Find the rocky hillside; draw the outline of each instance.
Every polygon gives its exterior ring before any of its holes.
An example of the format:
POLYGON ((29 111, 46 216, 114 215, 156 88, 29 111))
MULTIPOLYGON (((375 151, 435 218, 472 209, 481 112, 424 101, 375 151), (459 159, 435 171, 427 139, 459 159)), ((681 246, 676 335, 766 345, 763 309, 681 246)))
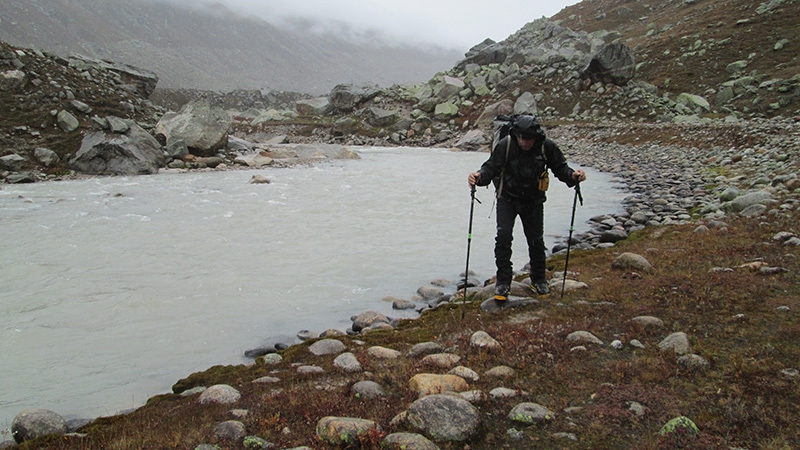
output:
MULTIPOLYGON (((34 51, 3 46, 3 85, 1 93, 3 104, 14 105, 1 111, 3 176, 8 181, 44 179, 47 174, 65 174, 82 168, 70 163, 86 135, 108 116, 131 119, 151 132, 166 110, 177 111, 191 101, 199 99, 225 111, 230 120, 228 133, 238 141, 236 146, 225 146, 220 138, 213 147, 226 167, 241 165, 241 155, 273 151, 273 142, 457 147, 464 150, 485 149, 490 141, 492 118, 497 114, 528 112, 538 115, 553 134, 561 127, 579 128, 588 137, 599 127, 620 127, 625 142, 657 142, 687 133, 713 146, 746 147, 773 134, 796 136, 800 109, 800 67, 797 60, 796 17, 800 11, 798 0, 773 0, 763 3, 729 0, 721 2, 671 1, 649 6, 641 2, 588 0, 559 12, 552 20, 538 18, 501 42, 486 41, 476 45, 453 67, 420 84, 398 84, 385 88, 376 83, 339 84, 322 96, 263 90, 210 91, 158 89, 152 94, 134 89, 113 70, 78 59, 72 61, 34 51), (59 157, 45 164, 35 155, 37 148, 49 149, 59 157), (674 130, 666 133, 663 127, 638 127, 631 137, 631 122, 670 125, 674 130), (748 126, 748 121, 780 118, 780 126, 748 126), (63 112, 76 116, 78 126, 65 128, 59 119, 63 112), (748 129, 769 130, 759 137, 748 137, 748 129)), ((154 163, 179 168, 194 167, 188 149, 154 163)), ((205 148, 193 156, 210 156, 205 148)), ((144 70, 132 68, 127 72, 150 73, 144 70)))
POLYGON ((308 32, 309 24, 278 28, 254 17, 241 17, 218 4, 212 9, 204 9, 197 4, 162 1, 96 0, 0 0, 0 40, 19 46, 51 51, 63 57, 75 54, 127 63, 154 71, 159 75, 161 87, 215 90, 249 89, 286 90, 317 94, 329 91, 337 83, 373 82, 386 86, 396 83, 413 83, 425 80, 437 71, 450 67, 460 56, 460 52, 433 48, 425 49, 396 45, 359 44, 330 33, 323 35, 308 32))

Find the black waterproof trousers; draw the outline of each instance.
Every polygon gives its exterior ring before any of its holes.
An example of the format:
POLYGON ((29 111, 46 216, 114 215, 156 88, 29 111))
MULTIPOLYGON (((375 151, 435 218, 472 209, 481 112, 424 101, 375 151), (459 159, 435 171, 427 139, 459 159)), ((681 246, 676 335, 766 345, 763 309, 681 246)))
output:
POLYGON ((525 201, 500 197, 497 201, 497 230, 495 248, 495 256, 497 271, 497 284, 511 284, 513 273, 511 258, 512 252, 513 228, 518 215, 521 220, 528 247, 532 282, 546 281, 546 260, 545 245, 543 236, 544 228, 544 202, 540 200, 525 201))

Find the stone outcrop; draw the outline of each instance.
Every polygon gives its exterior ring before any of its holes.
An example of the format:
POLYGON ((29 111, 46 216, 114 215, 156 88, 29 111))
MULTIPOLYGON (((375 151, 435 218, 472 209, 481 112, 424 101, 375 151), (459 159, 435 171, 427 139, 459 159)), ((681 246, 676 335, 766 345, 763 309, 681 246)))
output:
POLYGON ((183 141, 190 153, 197 156, 206 157, 215 155, 217 151, 226 147, 231 126, 231 118, 225 110, 212 106, 208 101, 200 100, 186 105, 177 113, 170 112, 164 115, 156 126, 155 133, 164 137, 167 146, 177 141, 183 141))
POLYGON ((83 173, 99 175, 130 175, 153 174, 157 173, 164 163, 164 156, 160 145, 156 139, 132 121, 124 134, 116 133, 109 131, 98 131, 90 133, 84 138, 81 147, 69 163, 72 168, 83 173))

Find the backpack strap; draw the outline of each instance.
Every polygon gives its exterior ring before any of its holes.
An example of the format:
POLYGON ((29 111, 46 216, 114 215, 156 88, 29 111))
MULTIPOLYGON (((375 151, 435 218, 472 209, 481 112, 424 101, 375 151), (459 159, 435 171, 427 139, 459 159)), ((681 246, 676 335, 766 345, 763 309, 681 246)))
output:
POLYGON ((510 153, 511 134, 507 135, 506 156, 504 163, 503 169, 501 171, 500 176, 500 180, 498 188, 496 192, 496 198, 500 197, 502 193, 504 181, 504 174, 506 167, 508 163, 509 151, 510 153))

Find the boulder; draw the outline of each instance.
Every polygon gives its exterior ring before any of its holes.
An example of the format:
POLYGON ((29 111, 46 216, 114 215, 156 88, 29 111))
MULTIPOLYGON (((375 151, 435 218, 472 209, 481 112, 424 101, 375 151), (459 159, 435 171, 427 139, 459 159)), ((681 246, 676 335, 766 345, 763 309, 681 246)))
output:
POLYGON ((164 156, 159 142, 137 124, 131 124, 127 133, 119 134, 106 131, 98 131, 87 134, 83 140, 81 147, 74 157, 68 162, 71 168, 80 172, 97 175, 126 175, 155 174, 164 164, 164 156))
POLYGON ((456 143, 455 147, 465 151, 478 151, 489 144, 492 139, 479 129, 474 129, 469 131, 456 143))
POLYGON ((0 170, 6 170, 14 172, 18 172, 22 170, 26 162, 25 158, 13 152, 12 154, 0 157, 0 170))
POLYGON ((60 162, 60 157, 53 151, 49 149, 40 147, 35 149, 34 154, 35 158, 44 166, 49 167, 54 165, 60 162))
POLYGON ((77 129, 81 125, 77 118, 70 113, 64 110, 62 110, 57 114, 56 118, 58 126, 65 132, 71 132, 77 129))
POLYGON ((420 434, 404 432, 398 432, 387 435, 381 443, 381 448, 392 450, 439 450, 439 447, 429 440, 420 434))
POLYGON ((356 85, 350 84, 341 84, 334 87, 329 94, 328 97, 331 107, 342 112, 349 112, 354 110, 362 103, 375 97, 381 93, 380 86, 369 84, 356 85))
POLYGON ((623 253, 614 260, 612 264, 612 268, 622 270, 636 270, 645 272, 649 272, 652 270, 652 266, 647 259, 640 255, 632 253, 623 253))
POLYGON ((324 441, 334 445, 348 446, 358 444, 358 436, 373 429, 380 430, 380 426, 376 423, 370 420, 357 418, 339 417, 328 416, 319 420, 316 426, 316 433, 319 438, 324 441))
POLYGON ((241 397, 241 393, 230 385, 221 384, 219 385, 214 385, 203 391, 198 400, 199 403, 204 404, 210 403, 221 404, 223 405, 236 403, 241 397))
POLYGON ((468 390, 469 387, 465 379, 459 376, 451 374, 434 374, 420 373, 411 378, 409 382, 409 389, 417 393, 420 398, 428 395, 441 394, 447 392, 462 392, 468 390))
POLYGON ((394 112, 375 107, 372 107, 367 109, 366 113, 367 117, 367 122, 371 125, 375 127, 385 127, 390 125, 396 120, 397 116, 394 112))
POLYGON ((54 412, 42 409, 32 408, 21 411, 12 421, 11 432, 16 442, 20 443, 37 438, 42 436, 54 434, 60 435, 67 432, 67 425, 65 420, 60 416, 54 412))
POLYGON ((634 77, 635 69, 635 59, 632 50, 624 43, 618 42, 603 46, 592 58, 589 63, 581 72, 581 78, 585 79, 589 79, 593 82, 610 83, 623 86, 634 77))
POLYGON ((481 423, 481 414, 479 410, 462 397, 454 395, 430 395, 413 402, 406 412, 406 419, 411 427, 430 437, 435 441, 454 442, 462 442, 468 440, 479 431, 481 423))
POLYGON ((25 73, 19 70, 10 70, 3 72, 0 76, 0 91, 13 91, 21 88, 26 84, 27 80, 25 73))
POLYGON ((197 156, 206 157, 215 155, 217 150, 225 148, 228 142, 228 134, 232 124, 231 118, 224 109, 213 106, 206 100, 199 100, 188 103, 177 113, 168 113, 163 116, 156 126, 155 132, 165 137, 167 146, 178 140, 183 140, 190 153, 197 156))
POLYGON ((315 98, 311 99, 299 100, 296 103, 296 109, 299 115, 314 115, 319 116, 324 115, 331 111, 332 107, 327 97, 322 97, 320 98, 315 98))

